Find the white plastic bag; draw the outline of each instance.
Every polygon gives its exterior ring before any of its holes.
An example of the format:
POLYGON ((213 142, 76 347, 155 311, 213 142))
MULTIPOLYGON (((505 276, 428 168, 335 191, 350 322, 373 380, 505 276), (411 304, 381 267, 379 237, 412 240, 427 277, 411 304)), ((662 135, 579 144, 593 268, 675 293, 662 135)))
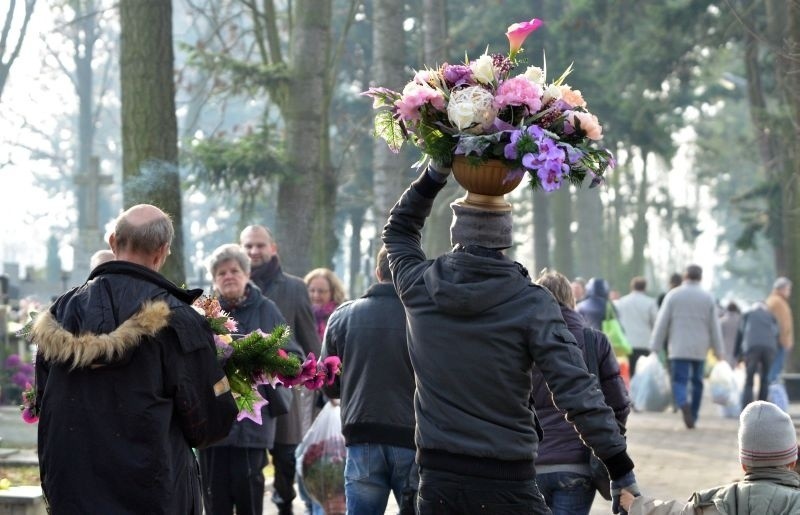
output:
POLYGON ((345 513, 344 469, 346 456, 345 440, 341 431, 341 423, 340 406, 327 402, 303 438, 296 451, 296 473, 301 476, 306 490, 311 497, 324 508, 326 515, 345 513))
POLYGON ((637 360, 635 374, 631 380, 630 391, 631 400, 635 408, 639 410, 660 412, 665 410, 671 403, 671 389, 668 374, 655 352, 637 360))
POLYGON ((738 394, 738 390, 733 370, 727 361, 720 360, 712 367, 709 377, 709 383, 712 399, 714 403, 724 406, 728 405, 733 395, 738 394))

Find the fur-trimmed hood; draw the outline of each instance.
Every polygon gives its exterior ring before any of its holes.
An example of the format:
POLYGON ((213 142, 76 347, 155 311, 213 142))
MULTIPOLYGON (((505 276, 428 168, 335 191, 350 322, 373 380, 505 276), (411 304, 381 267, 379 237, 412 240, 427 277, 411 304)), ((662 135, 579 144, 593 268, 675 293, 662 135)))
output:
POLYGON ((140 311, 124 322, 119 327, 107 334, 97 334, 89 332, 75 335, 63 328, 48 310, 36 317, 31 333, 33 341, 38 345, 38 351, 46 361, 69 365, 72 369, 88 366, 98 361, 109 362, 119 358, 127 351, 137 346, 143 337, 153 336, 169 324, 170 308, 164 300, 144 303, 140 311))

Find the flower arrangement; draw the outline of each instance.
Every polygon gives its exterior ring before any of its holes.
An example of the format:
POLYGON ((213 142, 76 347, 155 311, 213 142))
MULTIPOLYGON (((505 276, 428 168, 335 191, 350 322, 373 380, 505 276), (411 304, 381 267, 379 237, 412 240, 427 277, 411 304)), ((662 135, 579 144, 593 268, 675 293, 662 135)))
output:
MULTIPOLYGON (((341 363, 338 357, 332 356, 319 362, 311 352, 303 362, 296 356, 286 353, 281 347, 289 336, 288 326, 278 326, 269 334, 257 330, 245 335, 236 335, 237 322, 223 310, 215 297, 202 296, 193 303, 193 307, 206 319, 213 333, 218 356, 229 383, 239 411, 238 420, 248 418, 261 425, 261 408, 268 402, 259 394, 258 387, 262 385, 273 387, 279 383, 287 387, 302 386, 311 389, 318 389, 325 385, 331 385, 341 370, 341 363)), ((36 403, 36 388, 30 384, 35 380, 31 376, 25 383, 25 389, 22 393, 22 417, 25 422, 34 423, 38 421, 38 407, 36 403)), ((28 338, 36 315, 35 311, 26 326, 18 332, 19 336, 28 338)))
POLYGON ((267 402, 258 391, 258 386, 265 385, 272 387, 279 383, 287 387, 303 386, 309 389, 318 389, 325 385, 331 385, 342 367, 338 357, 332 356, 322 361, 318 361, 312 352, 302 363, 298 357, 287 353, 281 348, 289 336, 289 329, 286 325, 277 326, 270 334, 257 330, 245 335, 234 335, 238 325, 221 307, 216 297, 202 296, 193 303, 196 310, 204 316, 213 332, 218 356, 228 379, 239 410, 238 421, 247 418, 261 424, 261 409, 267 402))
POLYGON ((580 185, 588 174, 592 187, 599 184, 606 169, 615 165, 611 152, 595 144, 602 136, 602 128, 596 116, 589 112, 582 94, 564 82, 572 69, 571 65, 553 82, 546 82, 546 68, 530 66, 521 74, 511 75, 521 64, 517 57, 527 36, 542 25, 542 21, 535 18, 529 21, 510 25, 506 33, 510 49, 507 55, 485 53, 476 59, 453 65, 446 63, 437 68, 418 71, 401 92, 375 86, 363 93, 373 99, 373 106, 377 111, 375 118, 375 134, 386 140, 391 150, 397 153, 407 139, 419 148, 427 159, 450 164, 455 156, 466 156, 472 164, 497 158, 509 168, 507 181, 529 174, 531 187, 551 191, 558 189, 566 182, 580 185))
POLYGON ((320 504, 326 507, 325 513, 339 512, 344 513, 345 500, 344 481, 344 473, 346 450, 344 438, 340 435, 335 435, 311 444, 306 449, 302 459, 302 474, 304 486, 310 495, 320 504), (340 511, 336 506, 342 507, 340 511))

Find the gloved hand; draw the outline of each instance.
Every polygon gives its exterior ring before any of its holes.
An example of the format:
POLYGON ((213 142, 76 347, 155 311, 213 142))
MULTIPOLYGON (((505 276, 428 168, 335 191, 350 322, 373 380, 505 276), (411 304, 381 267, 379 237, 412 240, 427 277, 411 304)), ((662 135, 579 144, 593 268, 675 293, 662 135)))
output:
POLYGON ((452 172, 452 163, 445 163, 431 160, 428 168, 428 172, 431 177, 438 182, 445 182, 447 178, 452 172))
POLYGON ((620 507, 620 495, 623 490, 630 493, 636 497, 641 495, 634 473, 631 471, 625 475, 610 482, 610 486, 612 498, 612 514, 618 514, 627 515, 627 511, 620 507))

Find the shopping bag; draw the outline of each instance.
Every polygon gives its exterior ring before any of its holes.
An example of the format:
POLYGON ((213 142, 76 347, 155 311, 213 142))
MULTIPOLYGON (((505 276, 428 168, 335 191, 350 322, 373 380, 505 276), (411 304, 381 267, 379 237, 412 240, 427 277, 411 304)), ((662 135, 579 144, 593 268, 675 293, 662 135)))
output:
POLYGON ((731 398, 732 394, 738 394, 738 390, 733 370, 727 361, 721 360, 714 364, 709 375, 709 383, 712 399, 714 403, 724 406, 728 405, 731 398))
POLYGON ((616 317, 610 302, 606 305, 606 314, 605 318, 601 323, 601 331, 606 334, 612 346, 613 351, 617 357, 627 356, 632 353, 632 348, 619 321, 616 317))
POLYGON ((767 400, 775 405, 785 412, 788 412, 789 402, 788 394, 784 384, 780 382, 774 382, 768 386, 768 395, 767 400))
POLYGON ((296 472, 302 479, 306 490, 311 497, 324 508, 326 515, 345 513, 344 471, 346 455, 345 440, 341 431, 340 406, 328 402, 319 413, 296 450, 296 472))
POLYGON ((630 397, 635 408, 639 410, 660 412, 665 410, 671 403, 671 389, 668 374, 664 366, 659 359, 657 353, 652 353, 637 360, 635 375, 631 378, 630 397))

